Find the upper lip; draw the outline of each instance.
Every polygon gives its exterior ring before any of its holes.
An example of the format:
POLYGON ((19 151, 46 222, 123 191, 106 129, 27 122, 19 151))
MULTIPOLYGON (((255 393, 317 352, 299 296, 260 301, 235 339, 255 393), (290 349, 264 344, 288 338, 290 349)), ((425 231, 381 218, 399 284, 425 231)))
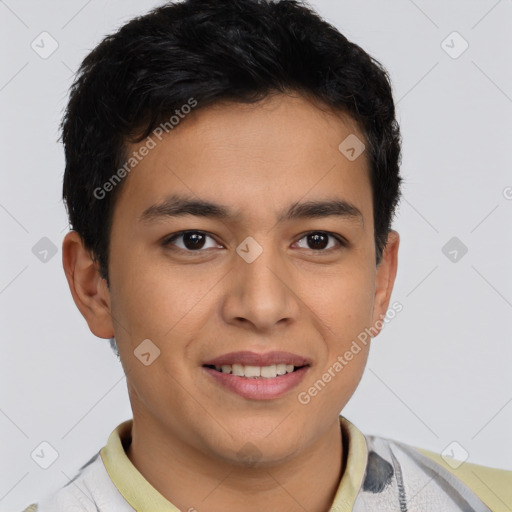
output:
POLYGON ((309 359, 299 355, 288 352, 280 351, 274 351, 263 353, 259 353, 248 351, 241 351, 237 352, 233 352, 222 355, 207 361, 202 366, 217 366, 237 364, 252 366, 268 366, 280 363, 297 366, 303 366, 312 364, 309 359))

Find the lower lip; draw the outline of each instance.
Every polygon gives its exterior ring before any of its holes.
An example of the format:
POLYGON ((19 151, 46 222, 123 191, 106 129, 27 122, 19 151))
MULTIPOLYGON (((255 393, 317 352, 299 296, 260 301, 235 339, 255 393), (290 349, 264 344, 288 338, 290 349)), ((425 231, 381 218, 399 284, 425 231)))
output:
POLYGON ((293 372, 273 378, 247 378, 221 372, 210 368, 202 367, 217 382, 229 390, 247 399, 262 400, 278 398, 285 394, 299 384, 304 377, 309 367, 305 366, 293 372))

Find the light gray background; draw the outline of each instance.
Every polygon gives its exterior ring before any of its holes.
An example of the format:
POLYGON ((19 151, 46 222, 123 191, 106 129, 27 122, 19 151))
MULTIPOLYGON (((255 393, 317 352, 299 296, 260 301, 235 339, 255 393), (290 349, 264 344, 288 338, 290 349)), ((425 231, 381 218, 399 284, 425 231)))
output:
MULTIPOLYGON (((469 462, 512 469, 512 321, 512 229, 511 117, 512 113, 512 1, 313 0, 311 4, 350 39, 381 61, 391 73, 404 142, 403 151, 404 196, 395 225, 401 234, 400 265, 393 299, 403 303, 403 310, 374 341, 368 366, 360 386, 343 413, 365 433, 383 435, 441 453, 455 439, 469 454, 469 462), (454 235, 469 248, 467 254, 454 263, 441 250, 454 235), (455 53, 463 46, 449 34, 457 30, 470 47, 455 59, 442 46, 455 53)), ((0 304, 2 352, 0 374, 0 511, 16 511, 68 482, 88 459, 104 445, 111 430, 131 415, 123 372, 107 341, 94 337, 72 301, 61 265, 61 243, 68 226, 60 195, 64 165, 62 147, 57 143, 58 127, 74 72, 85 55, 107 34, 132 17, 161 3, 137 0, 82 0, 42 2, 34 0, 0 0, 1 74, 0 78, 1 150, 0 226, 1 230, 0 304), (45 471, 32 460, 31 452, 45 440, 58 450, 59 458, 45 471), (44 60, 30 46, 46 30, 58 43, 58 49, 44 60), (58 252, 43 263, 31 251, 42 237, 50 238, 58 252)))

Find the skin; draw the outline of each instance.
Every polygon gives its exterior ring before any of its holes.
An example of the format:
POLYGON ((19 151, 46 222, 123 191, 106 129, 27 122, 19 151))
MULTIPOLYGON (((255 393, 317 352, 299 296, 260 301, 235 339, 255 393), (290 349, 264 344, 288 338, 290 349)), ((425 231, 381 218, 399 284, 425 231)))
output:
MULTIPOLYGON (((351 118, 329 112, 301 96, 276 95, 254 105, 223 103, 194 111, 148 153, 125 180, 114 210, 109 267, 109 289, 76 232, 67 233, 63 243, 63 264, 74 300, 95 336, 106 339, 115 335, 127 380, 134 421, 128 457, 154 488, 181 510, 197 509, 212 512, 240 509, 248 512, 266 510, 326 512, 332 504, 345 465, 338 415, 356 389, 365 368, 370 342, 306 406, 298 401, 297 394, 310 388, 347 349, 360 333, 386 315, 397 268, 398 234, 391 230, 381 263, 376 266, 371 188, 366 153, 350 162, 337 148, 350 133, 365 139, 351 118), (270 400, 247 400, 219 386, 201 367, 206 360, 240 349, 261 353, 277 349, 306 356, 313 362, 302 382, 284 396, 270 400), (191 215, 139 222, 142 211, 173 193, 186 194, 240 210, 237 217, 222 220, 191 215), (335 199, 345 199, 360 210, 362 218, 332 216, 277 221, 277 213, 298 201, 335 199), (186 251, 183 236, 165 247, 163 241, 175 232, 196 229, 208 232, 203 249, 186 251), (133 352, 144 339, 150 339, 161 350, 160 356, 145 367, 133 352), (324 231, 342 236, 349 242, 345 248, 329 237, 326 249, 315 249, 306 236, 311 231, 324 231), (264 250, 250 265, 236 253, 236 247, 250 235, 264 250), (238 453, 249 442, 256 447, 259 459, 254 465, 238 453)), ((136 151, 142 144, 128 147, 136 151)))

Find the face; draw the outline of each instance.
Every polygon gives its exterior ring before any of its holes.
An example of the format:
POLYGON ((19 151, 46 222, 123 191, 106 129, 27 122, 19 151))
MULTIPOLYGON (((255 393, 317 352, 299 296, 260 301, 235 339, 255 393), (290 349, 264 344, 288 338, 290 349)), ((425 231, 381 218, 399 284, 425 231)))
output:
MULTIPOLYGON (((193 112, 150 150, 126 179, 116 203, 111 232, 110 261, 110 289, 105 292, 105 311, 85 314, 93 333, 106 338, 105 324, 110 322, 125 370, 135 422, 221 460, 243 463, 248 441, 264 463, 282 461, 313 445, 333 424, 358 385, 366 363, 370 343, 359 343, 359 351, 348 360, 345 356, 358 336, 385 314, 394 277, 397 243, 386 250, 382 264, 376 267, 371 185, 366 154, 350 161, 337 147, 349 134, 365 139, 351 119, 328 113, 303 98, 279 95, 254 105, 220 104, 193 112)), ((130 152, 138 150, 145 142, 130 147, 130 152)))

